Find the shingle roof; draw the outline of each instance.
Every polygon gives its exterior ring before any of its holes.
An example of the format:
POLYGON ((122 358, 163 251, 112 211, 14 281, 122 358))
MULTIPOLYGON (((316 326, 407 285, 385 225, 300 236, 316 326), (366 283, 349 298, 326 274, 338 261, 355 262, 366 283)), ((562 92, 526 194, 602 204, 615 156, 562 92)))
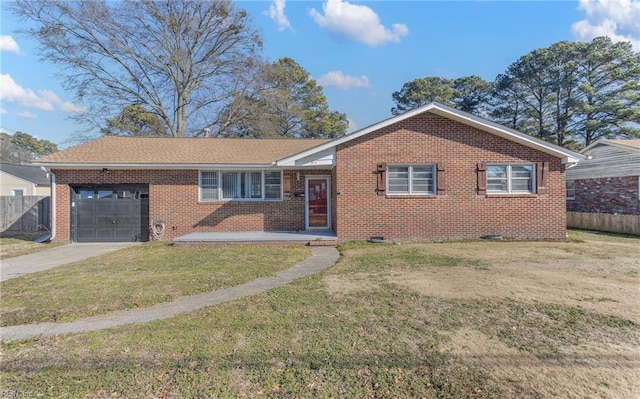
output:
POLYGON ((130 165, 180 165, 225 164, 266 165, 285 157, 290 156, 324 143, 329 140, 309 139, 239 139, 199 138, 147 138, 110 136, 97 139, 38 159, 35 163, 52 166, 56 164, 101 165, 125 164, 130 165))
POLYGON ((610 142, 616 144, 622 145, 635 148, 640 150, 640 139, 606 139, 608 140, 604 140, 604 142, 610 142))
POLYGON ((4 172, 25 180, 29 181, 38 185, 49 185, 50 183, 47 173, 43 171, 40 167, 23 165, 0 163, 0 169, 4 172))

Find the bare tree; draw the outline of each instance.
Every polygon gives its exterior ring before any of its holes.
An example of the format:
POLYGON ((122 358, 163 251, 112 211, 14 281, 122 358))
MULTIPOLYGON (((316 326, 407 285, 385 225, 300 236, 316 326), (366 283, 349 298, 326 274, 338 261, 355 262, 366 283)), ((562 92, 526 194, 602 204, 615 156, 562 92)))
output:
POLYGON ((224 123, 218 119, 222 109, 247 83, 262 44, 259 31, 253 27, 249 16, 245 11, 237 9, 230 1, 166 0, 127 0, 112 2, 101 0, 62 1, 58 0, 18 0, 9 7, 18 17, 35 22, 35 26, 21 31, 40 40, 42 60, 63 66, 60 72, 66 88, 75 92, 78 101, 89 108, 83 119, 101 125, 107 117, 113 117, 131 104, 138 104, 157 116, 165 125, 169 136, 179 136, 200 131, 205 126, 215 126, 224 123))

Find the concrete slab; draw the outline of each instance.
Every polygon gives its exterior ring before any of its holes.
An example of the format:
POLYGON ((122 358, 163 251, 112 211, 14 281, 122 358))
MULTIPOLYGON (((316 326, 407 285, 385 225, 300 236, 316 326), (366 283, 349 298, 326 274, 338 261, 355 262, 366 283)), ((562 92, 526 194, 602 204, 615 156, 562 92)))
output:
POLYGON ((132 246, 141 244, 138 242, 126 242, 122 243, 75 243, 52 248, 31 254, 11 258, 0 261, 0 281, 3 281, 24 275, 29 274, 98 256, 132 246))
POLYGON ((280 232, 266 232, 262 231, 244 232, 206 232, 192 233, 175 238, 173 242, 180 243, 195 243, 236 242, 297 242, 322 241, 337 241, 337 236, 334 232, 326 230, 308 230, 310 231, 290 232, 286 231, 280 232))

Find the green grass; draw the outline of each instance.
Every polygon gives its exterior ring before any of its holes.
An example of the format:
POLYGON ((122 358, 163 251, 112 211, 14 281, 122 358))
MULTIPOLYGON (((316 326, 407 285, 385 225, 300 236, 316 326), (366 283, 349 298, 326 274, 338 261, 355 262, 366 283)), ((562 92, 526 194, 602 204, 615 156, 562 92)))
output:
POLYGON ((602 232, 592 231, 573 229, 568 229, 569 240, 574 240, 578 242, 584 242, 584 240, 595 240, 603 242, 612 243, 638 243, 640 246, 640 236, 602 232))
POLYGON ((0 286, 2 291, 1 322, 3 326, 44 322, 61 322, 104 313, 111 311, 150 306, 157 303, 173 301, 177 297, 197 294, 236 285, 261 277, 269 275, 292 266, 310 255, 310 249, 302 246, 281 247, 237 246, 176 246, 154 243, 148 243, 70 265, 2 282, 0 286))
MULTIPOLYGON (((11 389, 41 393, 51 397, 109 397, 176 397, 185 398, 214 397, 237 398, 261 396, 272 398, 308 397, 453 398, 501 398, 506 392, 483 369, 465 364, 446 350, 447 333, 466 325, 477 326, 507 345, 546 359, 559 359, 568 335, 574 346, 589 338, 589 330, 602 328, 603 321, 596 315, 571 309, 543 307, 532 312, 522 303, 442 300, 427 297, 390 285, 338 299, 327 294, 319 276, 265 294, 163 321, 87 334, 22 344, 13 344, 5 346, 4 384, 11 389), (551 320, 540 327, 540 311, 552 313, 551 320), (575 338, 576 325, 583 336, 575 338)), ((629 341, 635 325, 625 322, 611 327, 617 339, 629 341)), ((527 397, 535 397, 536 393, 514 384, 527 397)))
POLYGON ((19 231, 6 231, 0 233, 0 259, 6 259, 17 256, 26 255, 32 253, 37 252, 57 246, 65 244, 63 243, 36 243, 34 240, 47 234, 49 234, 45 231, 29 231, 25 232, 19 231))
POLYGON ((390 286, 378 291, 337 301, 323 291, 321 280, 317 277, 249 299, 200 311, 190 315, 138 326, 71 337, 62 341, 48 340, 37 345, 48 347, 37 355, 38 363, 16 355, 27 348, 18 344, 9 345, 5 354, 14 360, 4 365, 5 385, 16 390, 43 393, 49 396, 93 397, 98 392, 117 397, 162 397, 170 393, 179 398, 215 397, 236 398, 260 396, 279 398, 304 397, 424 397, 428 398, 499 397, 487 384, 487 378, 482 371, 461 364, 439 347, 445 338, 437 332, 437 319, 427 325, 425 318, 414 317, 430 300, 390 286), (399 313, 387 311, 389 307, 405 310, 399 313), (381 311, 368 312, 370 307, 381 311))
MULTIPOLYGON (((519 301, 514 299, 455 299, 431 296, 387 282, 380 278, 395 269, 441 271, 451 272, 452 268, 491 264, 478 261, 472 253, 455 244, 456 256, 434 255, 430 245, 387 246, 351 243, 341 248, 342 256, 337 265, 322 273, 265 293, 165 320, 84 334, 3 344, 2 377, 3 390, 47 397, 92 398, 252 398, 543 398, 554 385, 536 386, 521 380, 496 377, 469 358, 457 356, 449 347, 452 335, 464 328, 479 331, 491 339, 519 353, 533 356, 564 375, 590 359, 575 358, 574 350, 591 345, 639 346, 638 324, 620 317, 552 303, 519 301), (359 289, 337 292, 327 289, 326 280, 339 281, 354 277, 368 275, 368 284, 359 289)), ((499 248, 513 249, 515 257, 523 247, 506 243, 499 248)), ((148 246, 150 253, 168 248, 148 246)), ((187 263, 191 255, 184 253, 179 256, 187 263)), ((244 247, 244 252, 252 252, 254 247, 244 247)), ((193 252, 199 248, 184 247, 193 252)), ((490 243, 492 249, 501 244, 490 243)), ((55 296, 65 293, 58 289, 55 296)))
POLYGON ((344 256, 348 259, 349 267, 346 272, 354 274, 364 272, 370 273, 375 272, 385 273, 390 270, 406 268, 415 270, 426 267, 450 267, 463 266, 480 268, 487 267, 486 263, 472 257, 453 256, 434 253, 429 245, 419 244, 400 245, 388 244, 374 244, 363 242, 350 242, 341 247, 344 256))

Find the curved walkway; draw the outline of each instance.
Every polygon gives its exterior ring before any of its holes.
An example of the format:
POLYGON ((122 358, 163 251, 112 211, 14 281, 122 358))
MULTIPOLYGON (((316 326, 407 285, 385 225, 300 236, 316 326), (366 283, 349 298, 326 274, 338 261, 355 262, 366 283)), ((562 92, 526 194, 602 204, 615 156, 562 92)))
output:
POLYGON ((105 329, 135 323, 142 323, 167 318, 196 310, 264 292, 287 284, 297 279, 318 273, 334 265, 339 256, 337 249, 332 247, 313 247, 312 256, 290 268, 279 272, 272 276, 260 278, 244 284, 203 294, 179 298, 173 302, 156 304, 150 307, 132 310, 112 312, 107 314, 86 318, 67 323, 43 323, 4 327, 0 328, 0 338, 4 341, 19 341, 75 333, 80 333, 105 329))

